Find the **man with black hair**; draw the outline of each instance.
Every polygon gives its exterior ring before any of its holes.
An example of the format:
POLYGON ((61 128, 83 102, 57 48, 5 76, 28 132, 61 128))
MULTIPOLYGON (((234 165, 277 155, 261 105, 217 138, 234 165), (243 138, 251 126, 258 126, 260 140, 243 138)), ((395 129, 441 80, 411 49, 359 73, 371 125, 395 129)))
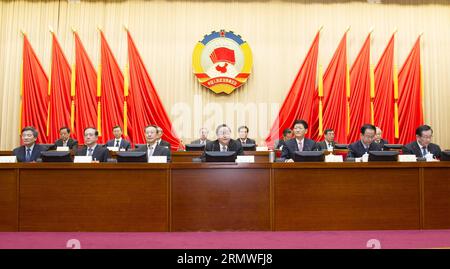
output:
POLYGON ((285 142, 286 146, 282 150, 281 158, 285 160, 285 162, 292 162, 296 151, 316 151, 316 145, 315 141, 311 140, 312 139, 305 138, 308 128, 308 124, 305 120, 299 119, 301 120, 295 120, 293 127, 295 137, 285 142))
POLYGON ((70 150, 78 150, 78 141, 71 138, 70 135, 71 129, 65 126, 61 128, 60 127, 59 133, 60 131, 60 139, 56 140, 54 146, 55 147, 69 147, 70 150))
POLYGON ((109 147, 116 147, 120 149, 128 150, 132 147, 131 146, 130 142, 122 138, 122 128, 119 126, 115 126, 114 125, 113 130, 114 139, 107 141, 106 146, 109 147))
POLYGON ((17 162, 36 162, 40 157, 42 151, 46 151, 45 147, 36 143, 38 136, 38 131, 33 127, 29 126, 21 129, 21 134, 22 146, 18 147, 13 150, 13 155, 17 157, 17 162))
POLYGON ((374 125, 370 124, 364 124, 361 128, 361 139, 349 145, 349 151, 347 157, 360 158, 365 154, 369 152, 370 151, 381 151, 382 149, 383 148, 379 144, 374 142, 375 135, 376 131, 376 127, 374 125))
POLYGON ((283 135, 282 139, 276 140, 275 139, 274 145, 274 149, 282 149, 286 144, 284 143, 288 140, 293 138, 293 133, 291 129, 289 128, 287 128, 283 130, 283 135))
POLYGON ((240 143, 235 140, 231 139, 231 129, 225 124, 220 124, 216 129, 216 131, 217 139, 206 144, 205 151, 233 151, 237 153, 237 155, 244 155, 243 150, 241 143, 240 143))
POLYGON ((413 154, 417 157, 424 157, 428 154, 432 154, 434 158, 440 158, 441 152, 439 145, 431 143, 433 132, 430 126, 426 125, 420 125, 416 130, 416 141, 411 142, 411 143, 404 146, 402 150, 404 154, 413 154))
POLYGON ((333 151, 333 150, 335 146, 336 142, 334 141, 335 133, 333 129, 325 129, 324 134, 324 140, 320 142, 317 143, 317 148, 320 152, 320 150, 333 151))
POLYGON ((240 126, 238 129, 238 133, 239 137, 236 141, 239 143, 244 144, 256 144, 255 140, 248 138, 249 128, 246 126, 240 126))
POLYGON ((85 145, 82 149, 78 150, 77 155, 80 156, 92 156, 92 160, 95 162, 107 162, 107 160, 109 156, 109 150, 106 148, 97 144, 99 134, 97 129, 93 127, 88 127, 84 129, 84 139, 85 145))

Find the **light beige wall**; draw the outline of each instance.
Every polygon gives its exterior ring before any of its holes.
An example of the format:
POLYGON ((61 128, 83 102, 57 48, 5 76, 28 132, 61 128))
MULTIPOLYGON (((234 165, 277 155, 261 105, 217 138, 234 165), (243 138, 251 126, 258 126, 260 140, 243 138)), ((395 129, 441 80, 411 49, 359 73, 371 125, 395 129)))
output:
POLYGON ((400 68, 418 35, 423 32, 422 45, 422 57, 425 90, 424 103, 425 119, 435 130, 435 141, 450 149, 450 122, 449 118, 450 88, 450 5, 448 1, 392 1, 388 4, 369 4, 365 1, 281 1, 83 1, 71 4, 66 1, 0 1, 0 150, 11 149, 19 144, 20 71, 23 39, 19 31, 24 30, 47 71, 50 63, 51 36, 48 29, 49 25, 53 27, 70 62, 74 61, 74 44, 71 27, 77 30, 93 62, 97 65, 99 58, 99 38, 97 26, 102 28, 119 63, 123 68, 127 55, 126 35, 123 26, 127 26, 131 32, 161 98, 178 134, 187 142, 194 138, 202 124, 212 130, 219 123, 226 122, 231 124, 235 135, 238 125, 247 124, 250 129, 250 135, 259 142, 264 139, 286 95, 317 30, 323 25, 319 53, 320 62, 326 67, 344 31, 351 25, 348 41, 349 59, 351 64, 369 31, 373 26, 372 53, 372 63, 377 62, 393 31, 397 28, 397 62, 400 68), (206 33, 221 29, 232 30, 241 35, 249 44, 253 52, 254 62, 253 72, 247 84, 230 95, 215 95, 198 84, 192 72, 191 57, 194 46, 206 33))

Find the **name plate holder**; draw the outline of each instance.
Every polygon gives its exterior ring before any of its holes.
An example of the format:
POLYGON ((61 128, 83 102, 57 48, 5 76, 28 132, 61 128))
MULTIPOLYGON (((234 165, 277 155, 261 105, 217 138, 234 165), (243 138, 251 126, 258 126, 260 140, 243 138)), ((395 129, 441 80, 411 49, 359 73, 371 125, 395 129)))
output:
POLYGON ((334 155, 331 153, 325 156, 325 162, 332 162, 334 163, 339 162, 343 162, 343 156, 341 155, 334 155))
POLYGON ((416 155, 410 154, 406 154, 404 155, 398 155, 398 162, 417 162, 417 160, 416 155))
POLYGON ((56 149, 56 151, 61 152, 65 152, 70 151, 69 147, 67 146, 58 146, 56 149))
POLYGON ((92 163, 92 156, 74 156, 74 163, 92 163))
POLYGON ((17 163, 17 157, 15 156, 0 156, 0 163, 17 163))
POLYGON ((167 163, 167 156, 150 156, 148 159, 148 163, 167 163))
POLYGON ((246 156, 237 156, 236 161, 234 162, 239 163, 254 163, 255 161, 255 159, 253 155, 248 155, 246 156))

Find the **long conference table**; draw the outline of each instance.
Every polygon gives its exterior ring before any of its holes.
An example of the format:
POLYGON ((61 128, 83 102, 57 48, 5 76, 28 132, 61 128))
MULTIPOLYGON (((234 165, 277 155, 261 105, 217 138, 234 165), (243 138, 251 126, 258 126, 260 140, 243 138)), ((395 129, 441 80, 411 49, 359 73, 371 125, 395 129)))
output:
POLYGON ((175 161, 169 164, 125 163, 101 163, 85 164, 63 163, 24 163, 0 164, 0 231, 97 231, 114 232, 211 231, 295 231, 318 230, 374 230, 397 229, 450 229, 450 162, 436 162, 398 163, 394 162, 346 163, 268 163, 268 157, 266 162, 244 163, 198 163, 175 161))

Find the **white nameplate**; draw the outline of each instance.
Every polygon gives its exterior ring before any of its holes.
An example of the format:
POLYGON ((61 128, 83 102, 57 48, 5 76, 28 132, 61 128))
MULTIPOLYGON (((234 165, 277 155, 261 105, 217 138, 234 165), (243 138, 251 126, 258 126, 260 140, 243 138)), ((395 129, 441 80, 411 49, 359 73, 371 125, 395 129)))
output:
POLYGON ((337 155, 329 154, 325 156, 325 162, 343 162, 343 156, 341 155, 337 155))
POLYGON ((437 159, 434 159, 434 155, 430 153, 427 153, 425 156, 427 162, 430 162, 437 161, 437 159))
POLYGON ((266 146, 258 146, 257 148, 256 146, 256 151, 268 151, 268 147, 266 146))
POLYGON ((114 151, 115 152, 119 151, 119 147, 115 147, 109 146, 106 148, 110 151, 114 151))
POLYGON ((255 159, 253 155, 249 155, 245 156, 237 156, 236 161, 236 163, 254 163, 255 161, 255 159))
POLYGON ((417 160, 416 155, 410 154, 406 154, 404 155, 398 155, 398 162, 417 162, 417 160))
POLYGON ((148 163, 167 163, 167 156, 150 156, 148 159, 148 163))
POLYGON ((65 146, 58 146, 56 150, 57 151, 64 151, 65 152, 70 150, 68 146, 63 147, 65 146))
POLYGON ((355 158, 355 160, 354 158, 355 162, 361 162, 361 159, 363 158, 355 158))
POLYGON ((74 163, 91 163, 92 161, 92 156, 74 156, 74 163))
POLYGON ((0 156, 0 163, 17 163, 17 157, 15 156, 0 156))

